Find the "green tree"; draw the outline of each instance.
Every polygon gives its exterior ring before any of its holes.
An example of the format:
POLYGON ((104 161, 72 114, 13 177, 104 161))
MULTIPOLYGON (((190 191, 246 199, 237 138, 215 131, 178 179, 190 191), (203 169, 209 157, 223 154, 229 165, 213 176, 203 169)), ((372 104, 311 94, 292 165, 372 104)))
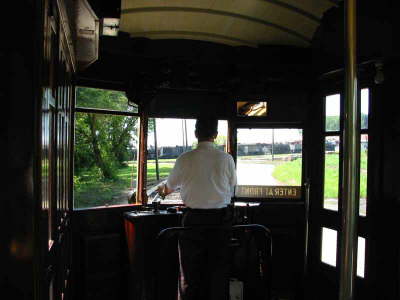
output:
POLYGON ((124 92, 118 91, 98 89, 92 88, 78 87, 76 97, 76 107, 96 108, 112 110, 123 111, 131 111, 134 109, 128 105, 128 101, 126 97, 124 92))
MULTIPOLYGON (((214 144, 219 146, 226 145, 227 141, 227 137, 225 136, 218 135, 216 139, 214 140, 214 144)), ((194 141, 192 144, 192 149, 195 149, 197 147, 198 143, 198 141, 194 141)))
POLYGON ((215 144, 218 145, 226 145, 227 139, 227 137, 226 136, 218 135, 214 141, 215 144))
POLYGON ((327 116, 326 121, 326 130, 329 131, 338 131, 340 128, 340 120, 338 116, 327 116))
POLYGON ((368 127, 368 114, 366 114, 362 113, 361 116, 361 128, 363 129, 367 129, 368 127))
MULTIPOLYGON (((86 113, 77 113, 75 121, 75 167, 77 171, 84 169, 98 168, 103 178, 108 179, 114 179, 115 169, 122 167, 125 163, 132 155, 132 146, 137 137, 137 118, 124 116, 86 113)), ((127 110, 127 100, 123 92, 86 88, 77 88, 77 106, 96 108, 104 108, 114 110, 127 110)))
MULTIPOLYGON (((327 116, 326 121, 326 130, 329 131, 338 131, 340 127, 339 124, 340 121, 338 116, 327 116)), ((364 129, 368 128, 368 114, 361 113, 361 121, 360 119, 361 124, 361 128, 364 129)))

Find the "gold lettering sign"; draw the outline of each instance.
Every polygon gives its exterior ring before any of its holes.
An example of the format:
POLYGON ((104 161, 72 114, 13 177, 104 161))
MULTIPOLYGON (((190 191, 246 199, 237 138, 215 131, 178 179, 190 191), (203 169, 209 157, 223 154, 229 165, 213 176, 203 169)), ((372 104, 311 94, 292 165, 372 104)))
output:
POLYGON ((244 185, 240 185, 236 186, 235 195, 236 197, 257 198, 276 198, 297 199, 301 198, 301 186, 258 186, 244 185))

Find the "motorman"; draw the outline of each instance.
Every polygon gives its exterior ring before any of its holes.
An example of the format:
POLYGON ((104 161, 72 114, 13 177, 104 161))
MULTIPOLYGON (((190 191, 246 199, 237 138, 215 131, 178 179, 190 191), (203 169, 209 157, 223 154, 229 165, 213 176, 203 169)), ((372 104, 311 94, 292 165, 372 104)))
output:
POLYGON ((165 184, 159 186, 158 192, 162 198, 180 188, 181 199, 186 207, 182 222, 184 227, 191 227, 192 229, 184 232, 180 238, 179 245, 182 281, 179 285, 180 296, 184 300, 206 299, 213 300, 220 300, 229 299, 229 270, 228 251, 229 233, 232 222, 232 214, 229 206, 236 182, 236 173, 234 161, 231 155, 217 149, 213 143, 217 135, 218 120, 215 118, 203 117, 196 120, 195 135, 198 140, 197 148, 179 156, 165 184))

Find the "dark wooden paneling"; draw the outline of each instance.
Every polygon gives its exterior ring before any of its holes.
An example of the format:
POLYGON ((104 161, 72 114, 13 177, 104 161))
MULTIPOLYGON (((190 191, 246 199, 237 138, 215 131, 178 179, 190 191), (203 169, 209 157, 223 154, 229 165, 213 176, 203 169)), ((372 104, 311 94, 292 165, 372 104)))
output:
POLYGON ((305 227, 305 214, 303 202, 293 203, 284 203, 287 200, 282 200, 283 203, 266 203, 262 205, 254 211, 254 215, 253 219, 254 223, 263 225, 270 229, 272 234, 272 289, 282 294, 288 293, 297 294, 297 297, 301 297, 301 286, 303 282, 304 251, 305 241, 304 233, 305 227))
POLYGON ((43 2, 44 21, 43 28, 43 47, 42 68, 43 80, 40 85, 41 95, 41 110, 39 116, 41 120, 41 133, 40 137, 41 151, 40 157, 41 161, 41 170, 40 174, 42 187, 41 201, 41 256, 43 261, 41 266, 45 271, 40 281, 40 291, 42 299, 54 298, 58 299, 62 298, 67 299, 70 295, 70 281, 72 272, 71 245, 72 240, 70 227, 71 223, 70 212, 70 200, 72 187, 70 179, 71 169, 71 112, 74 99, 72 83, 73 69, 70 50, 68 46, 71 41, 66 40, 65 28, 68 24, 68 20, 62 18, 65 3, 48 0, 43 2))
POLYGON ((126 245, 124 241, 124 235, 117 234, 109 234, 95 235, 87 234, 81 235, 81 240, 83 259, 84 262, 81 277, 84 288, 81 292, 82 299, 123 299, 126 293, 124 291, 127 283, 126 276, 126 245))
POLYGON ((129 273, 128 250, 125 236, 123 212, 135 210, 139 206, 120 206, 122 207, 103 208, 76 210, 73 213, 73 225, 72 229, 73 235, 73 278, 74 292, 73 299, 96 299, 119 300, 127 297, 129 284, 129 273))
MULTIPOLYGON (((359 235, 366 238, 365 267, 365 278, 357 277, 355 281, 355 299, 398 299, 399 295, 398 286, 399 271, 397 262, 399 247, 398 239, 394 238, 395 234, 390 228, 398 228, 399 198, 399 193, 396 187, 400 162, 398 152, 400 145, 400 133, 399 120, 395 100, 397 93, 398 77, 397 72, 398 64, 394 65, 388 64, 385 68, 385 80, 383 84, 375 84, 367 68, 360 68, 360 87, 369 87, 371 100, 369 109, 368 180, 367 217, 359 218, 358 227, 359 235)), ((339 284, 338 269, 321 263, 321 225, 338 230, 338 241, 340 241, 340 233, 341 218, 340 213, 329 211, 322 209, 323 165, 323 144, 322 127, 323 122, 322 107, 324 96, 334 91, 338 92, 343 88, 336 77, 328 87, 329 80, 323 83, 325 94, 316 95, 313 107, 315 118, 310 120, 308 125, 312 130, 314 143, 307 154, 310 158, 311 168, 311 225, 310 250, 310 273, 307 296, 312 299, 337 299, 339 284)))
POLYGON ((397 101, 399 77, 398 73, 399 63, 385 68, 385 82, 373 90, 372 110, 376 112, 373 119, 374 125, 371 134, 371 140, 374 144, 374 164, 371 187, 372 191, 371 195, 372 199, 368 201, 368 212, 372 221, 369 232, 369 243, 372 247, 367 255, 367 276, 371 276, 371 282, 375 287, 377 298, 382 299, 399 299, 400 295, 398 280, 400 278, 399 259, 400 244, 398 236, 400 205, 400 192, 398 185, 400 162, 399 152, 400 142, 400 119, 398 113, 398 105, 397 101))
POLYGON ((40 56, 41 48, 38 44, 41 39, 41 3, 29 1, 10 2, 7 9, 3 11, 3 24, 13 24, 13 12, 19 12, 19 22, 6 31, 0 44, 0 75, 1 79, 0 90, 0 100, 2 104, 2 121, 0 143, 4 151, 2 157, 2 190, 0 214, 1 238, 0 245, 0 290, 2 295, 11 295, 19 299, 32 299, 37 296, 36 289, 37 285, 36 276, 42 270, 38 267, 42 259, 37 255, 40 232, 40 221, 39 206, 40 186, 38 182, 39 164, 36 158, 39 154, 39 127, 37 114, 40 109, 38 98, 38 83, 40 79, 40 56))

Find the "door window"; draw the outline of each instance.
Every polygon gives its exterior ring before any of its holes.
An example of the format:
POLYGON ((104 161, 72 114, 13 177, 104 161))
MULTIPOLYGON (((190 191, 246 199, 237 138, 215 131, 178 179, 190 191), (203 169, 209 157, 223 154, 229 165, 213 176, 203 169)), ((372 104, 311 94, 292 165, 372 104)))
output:
POLYGON ((297 187, 301 187, 302 177, 302 129, 287 128, 255 129, 241 128, 237 130, 237 180, 236 197, 243 197, 270 198, 300 198, 300 191, 297 187))

